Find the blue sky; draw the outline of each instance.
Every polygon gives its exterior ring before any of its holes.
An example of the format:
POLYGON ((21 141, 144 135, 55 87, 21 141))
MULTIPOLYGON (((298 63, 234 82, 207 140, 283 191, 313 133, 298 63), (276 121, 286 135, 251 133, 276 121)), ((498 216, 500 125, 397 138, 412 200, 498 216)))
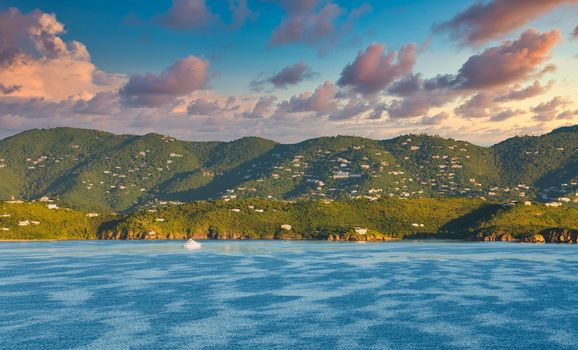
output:
MULTIPOLYGON (((14 6, 26 12, 38 9, 44 12, 55 13, 59 21, 65 24, 67 33, 62 37, 80 41, 89 48, 94 63, 104 70, 125 74, 160 71, 176 60, 191 54, 212 59, 212 67, 228 78, 214 80, 214 86, 228 93, 241 93, 247 89, 248 82, 261 72, 273 72, 284 66, 303 60, 309 63, 320 74, 320 78, 331 80, 338 76, 341 68, 354 57, 357 52, 372 42, 382 42, 394 50, 409 42, 424 43, 431 37, 430 29, 433 23, 446 20, 451 13, 465 4, 464 0, 451 0, 436 2, 424 0, 398 1, 335 1, 341 6, 350 9, 369 3, 374 10, 362 16, 348 35, 325 55, 320 55, 316 47, 297 44, 270 48, 268 44, 271 33, 283 18, 283 12, 279 7, 264 1, 251 2, 259 16, 238 30, 200 29, 170 30, 152 24, 154 17, 167 10, 171 5, 171 1, 78 1, 70 0, 48 1, 31 1, 8 1, 1 7, 5 9, 14 6)), ((436 45, 431 46, 432 53, 448 51, 453 54, 460 56, 451 45, 444 45, 444 39, 436 38, 436 45)), ((225 1, 211 1, 210 7, 230 19, 225 1)), ((455 64, 442 63, 442 67, 454 68, 455 64)))
POLYGON ((578 0, 555 0, 529 5, 520 0, 453 0, 439 1, 417 0, 253 0, 71 1, 18 0, 2 2, 0 25, 18 27, 20 37, 4 45, 27 58, 23 65, 0 73, 0 131, 0 136, 9 135, 28 127, 69 124, 86 127, 104 124, 110 131, 139 133, 159 131, 190 139, 233 139, 250 133, 290 141, 326 134, 348 133, 377 138, 392 136, 399 132, 420 131, 467 138, 478 143, 491 143, 515 134, 543 132, 558 126, 575 123, 577 75, 574 71, 578 49, 572 34, 577 25, 578 0), (471 72, 464 71, 466 62, 475 57, 492 62, 492 49, 509 51, 507 41, 531 46, 545 40, 551 41, 535 60, 507 63, 505 54, 498 63, 511 68, 500 82, 483 82, 471 72), (304 20, 308 35, 272 45, 276 31, 294 17, 304 20), (38 38, 25 36, 39 26, 52 40, 64 42, 68 49, 55 54, 37 49, 38 38), (391 93, 396 84, 412 77, 423 86, 410 96, 391 93), (230 4, 236 1, 246 4, 250 12, 241 24, 233 28, 230 4), (521 90, 533 85, 541 90, 526 98, 506 101, 509 91, 521 90), (179 77, 178 61, 190 68, 205 70, 206 76, 179 77), (281 86, 271 85, 270 80, 285 69, 297 79, 281 86), (208 11, 207 22, 182 25, 174 21, 188 21, 199 14, 199 5, 208 11), (70 77, 62 77, 62 83, 45 72, 56 71, 62 67, 70 67, 70 77), (363 59, 372 56, 376 63, 364 78, 363 59), (172 78, 183 79, 175 86, 162 86, 159 98, 149 96, 163 84, 170 84, 172 78), (408 45, 411 53, 405 68, 398 56, 408 45), (43 99, 42 112, 31 109, 29 100, 43 99), (82 43, 90 57, 78 53, 72 47, 75 42, 82 43), (300 132, 302 123, 315 126, 316 132, 300 132), (323 10, 340 12, 323 22, 323 10), (318 34, 316 25, 330 25, 328 33, 318 34), (181 4, 193 6, 189 13, 181 9, 169 16, 181 4), (262 90, 250 89, 257 80, 264 82, 262 90), (438 77, 446 75, 448 86, 440 87, 438 77), (535 31, 533 39, 523 39, 523 33, 535 31), (40 14, 51 16, 49 25, 42 21, 40 14), (483 36, 480 40, 465 37, 468 33, 483 36), (551 101, 550 111, 538 107, 551 101), (435 25, 444 23, 444 30, 432 30, 435 25), (437 83, 434 93, 424 86, 437 83), (53 31, 54 25, 62 25, 65 31, 53 31), (146 91, 146 101, 134 91, 146 91), (184 133, 183 127, 203 131, 184 133), (255 108, 260 98, 266 108, 255 108), (343 77, 351 64, 351 77, 343 77), (114 121, 121 115, 127 116, 123 122, 114 121), (479 94, 484 95, 466 105, 469 100, 479 94), (479 79, 464 84, 460 79, 479 79), (362 85, 376 83, 379 89, 362 85), (305 68, 297 73, 299 63, 305 68))

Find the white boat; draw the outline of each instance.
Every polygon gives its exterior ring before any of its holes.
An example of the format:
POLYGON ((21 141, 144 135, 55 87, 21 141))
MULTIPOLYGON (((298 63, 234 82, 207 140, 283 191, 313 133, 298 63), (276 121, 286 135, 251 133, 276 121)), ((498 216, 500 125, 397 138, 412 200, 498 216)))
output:
POLYGON ((184 248, 189 249, 199 249, 201 248, 201 244, 195 241, 191 238, 183 245, 184 248))

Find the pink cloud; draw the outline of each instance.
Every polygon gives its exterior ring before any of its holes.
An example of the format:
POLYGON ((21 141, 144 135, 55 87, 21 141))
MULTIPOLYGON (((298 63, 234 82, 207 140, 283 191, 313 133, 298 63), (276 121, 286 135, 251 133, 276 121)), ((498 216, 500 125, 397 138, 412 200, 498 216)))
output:
POLYGON ((387 92, 390 94, 403 97, 412 95, 418 92, 423 86, 423 82, 421 74, 411 74, 399 80, 394 83, 389 87, 387 92))
POLYGON ((427 117, 427 116, 422 118, 420 123, 423 125, 441 125, 450 117, 449 113, 445 112, 441 112, 431 117, 427 117))
POLYGON ((21 85, 10 85, 8 86, 1 83, 0 84, 0 94, 8 95, 18 91, 21 89, 21 85))
POLYGON ((342 9, 337 5, 331 2, 326 4, 320 10, 316 11, 318 0, 302 0, 300 1, 280 1, 281 7, 285 10, 287 14, 280 25, 276 28, 271 37, 270 42, 271 45, 281 45, 303 41, 311 43, 321 38, 332 34, 335 30, 334 21, 342 14, 342 9))
POLYGON ((343 87, 349 86, 358 92, 364 95, 373 95, 383 90, 396 80, 411 72, 416 62, 416 45, 412 43, 401 48, 399 52, 394 51, 384 54, 385 47, 381 44, 372 44, 363 52, 359 52, 357 57, 354 62, 346 66, 343 70, 337 84, 343 87))
POLYGON ((248 0, 228 0, 229 8, 230 13, 232 18, 231 22, 229 26, 234 29, 240 28, 248 19, 255 19, 258 15, 252 11, 248 6, 248 0))
POLYGON ((97 75, 103 76, 107 74, 97 70, 95 66, 91 61, 89 52, 82 43, 75 41, 64 41, 61 36, 65 32, 64 25, 57 20, 55 15, 46 13, 36 10, 23 15, 18 9, 12 8, 0 13, 0 80, 4 86, 11 89, 3 89, 4 93, 9 90, 11 96, 26 97, 39 97, 57 100, 64 99, 74 95, 89 98, 99 91, 117 88, 122 80, 119 76, 114 85, 109 78, 109 85, 101 85, 97 75), (20 88, 10 88, 16 86, 20 88))
POLYGON ((547 13, 560 6, 566 4, 578 3, 578 0, 494 0, 487 2, 478 2, 471 6, 448 21, 433 27, 438 31, 449 31, 453 37, 465 44, 474 45, 479 45, 507 34, 536 18, 547 13))
POLYGON ((311 79, 318 75, 303 61, 298 62, 298 63, 285 67, 277 73, 265 79, 257 79, 251 82, 251 88, 256 91, 260 91, 264 89, 265 85, 269 83, 275 88, 286 88, 291 85, 295 85, 303 81, 311 79))
POLYGON ((333 83, 326 81, 325 83, 317 87, 313 93, 309 92, 305 92, 293 97, 288 101, 281 102, 278 112, 296 113, 299 112, 314 112, 320 114, 326 114, 334 112, 337 108, 336 92, 333 83))
POLYGON ((575 111, 566 111, 562 112, 557 115, 556 119, 563 120, 572 120, 577 117, 578 117, 578 110, 573 110, 575 111))
POLYGON ((271 115, 274 111, 274 107, 276 106, 277 100, 277 96, 262 96, 257 102, 252 110, 247 112, 243 113, 243 118, 256 119, 267 117, 271 115))
POLYGON ((206 25, 216 20, 216 16, 211 12, 207 5, 205 0, 173 0, 172 5, 167 12, 156 17, 156 21, 161 25, 167 28, 176 29, 185 29, 201 27, 206 25))
POLYGON ((276 0, 275 2, 279 4, 286 14, 282 21, 272 34, 269 43, 271 46, 291 44, 300 42, 311 45, 321 45, 320 53, 324 53, 328 47, 334 44, 337 39, 351 29, 352 23, 365 13, 371 10, 370 6, 365 4, 353 9, 348 14, 345 9, 336 4, 332 1, 314 0, 276 0))
POLYGON ((523 100, 537 96, 542 94, 548 91, 552 87, 553 83, 552 81, 545 85, 541 85, 539 81, 535 80, 533 84, 521 89, 512 90, 498 97, 496 100, 502 102, 510 101, 515 100, 523 100))
MULTIPOLYGON (((155 17, 153 21, 166 28, 180 30, 203 28, 212 25, 224 24, 220 16, 212 12, 206 0, 172 0, 171 7, 164 13, 155 17)), ((230 22, 227 24, 230 29, 239 29, 247 20, 256 18, 256 14, 248 6, 248 0, 227 0, 229 12, 231 17, 230 22)))
POLYGON ((209 101, 203 98, 198 98, 190 103, 187 108, 187 113, 190 115, 213 116, 218 116, 222 110, 222 108, 217 101, 209 101))
POLYGON ((560 39, 560 32, 555 30, 541 34, 535 30, 531 29, 524 32, 518 40, 505 42, 498 46, 487 49, 469 58, 455 75, 448 74, 425 80, 417 75, 405 77, 391 85, 388 92, 404 98, 390 102, 387 110, 391 118, 411 118, 426 115, 432 107, 441 107, 457 98, 472 96, 471 98, 456 109, 456 113, 466 118, 484 118, 489 117, 499 112, 499 103, 508 101, 525 99, 544 93, 551 85, 542 86, 539 82, 522 89, 517 85, 529 79, 538 78, 547 71, 551 70, 551 65, 541 66, 550 58, 549 53, 553 47, 560 39))
POLYGON ((561 117, 563 117, 559 119, 567 119, 567 114, 563 114, 558 110, 562 107, 566 107, 572 103, 570 101, 559 96, 558 96, 551 99, 550 101, 542 103, 532 108, 532 110, 535 114, 533 119, 539 121, 551 121, 561 117))
POLYGON ((165 70, 159 75, 149 73, 144 75, 138 74, 131 76, 127 84, 120 90, 120 94, 126 104, 139 107, 158 107, 172 102, 175 98, 189 94, 195 90, 204 88, 208 82, 209 78, 208 70, 210 62, 193 56, 189 56, 177 61, 165 70))
POLYGON ((395 100, 391 102, 387 108, 388 113, 390 118, 397 119, 412 118, 427 115, 432 108, 437 107, 442 107, 453 100, 460 95, 460 93, 452 90, 440 89, 434 90, 422 90, 400 100, 395 100))
POLYGON ((492 116, 491 115, 490 121, 497 122, 504 121, 512 118, 524 112, 520 110, 516 110, 508 109, 503 111, 502 111, 492 116))
POLYGON ((549 54, 551 49, 560 41, 561 35, 558 29, 541 34, 532 28, 524 32, 517 41, 506 41, 499 46, 487 49, 481 53, 470 58, 461 68, 455 81, 461 88, 470 89, 482 89, 495 87, 529 79, 536 73, 540 65, 550 58, 549 54))

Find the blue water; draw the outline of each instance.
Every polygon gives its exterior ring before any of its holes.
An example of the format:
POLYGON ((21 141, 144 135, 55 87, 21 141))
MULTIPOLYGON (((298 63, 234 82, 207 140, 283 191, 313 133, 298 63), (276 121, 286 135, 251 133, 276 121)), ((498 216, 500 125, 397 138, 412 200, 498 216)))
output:
POLYGON ((293 349, 563 349, 578 348, 578 247, 561 245, 529 245, 505 243, 404 242, 380 244, 359 244, 316 242, 205 242, 200 251, 184 251, 178 242, 50 242, 0 243, 0 349, 256 349, 288 348, 293 349))

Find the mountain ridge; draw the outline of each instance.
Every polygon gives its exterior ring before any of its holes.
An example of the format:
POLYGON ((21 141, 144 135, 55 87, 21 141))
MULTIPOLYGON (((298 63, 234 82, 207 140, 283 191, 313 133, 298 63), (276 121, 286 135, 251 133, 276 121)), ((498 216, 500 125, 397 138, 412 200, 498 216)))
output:
POLYGON ((488 147, 475 145, 470 142, 424 134, 408 134, 385 140, 376 140, 355 136, 332 136, 315 138, 292 144, 286 144, 259 137, 246 137, 227 142, 215 141, 182 141, 172 137, 155 133, 143 135, 119 135, 97 130, 72 128, 32 129, 0 140, 0 200, 14 198, 32 200, 48 196, 77 209, 108 211, 130 211, 160 202, 217 199, 234 200, 240 198, 308 199, 325 200, 366 197, 369 201, 384 197, 408 198, 419 197, 463 197, 493 200, 535 200, 548 201, 566 198, 573 202, 578 178, 578 126, 557 129, 545 135, 514 137, 488 147))

